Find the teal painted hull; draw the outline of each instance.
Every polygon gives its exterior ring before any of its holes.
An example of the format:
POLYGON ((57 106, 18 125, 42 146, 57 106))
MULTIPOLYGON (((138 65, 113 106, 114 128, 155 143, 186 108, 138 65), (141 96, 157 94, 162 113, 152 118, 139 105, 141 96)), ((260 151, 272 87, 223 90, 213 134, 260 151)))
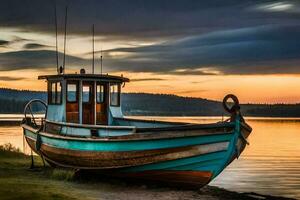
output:
POLYGON ((197 183, 204 185, 221 173, 224 168, 242 152, 246 144, 245 137, 246 139, 251 132, 244 130, 237 120, 232 126, 231 131, 224 131, 224 133, 201 135, 197 135, 182 137, 157 139, 121 140, 117 140, 103 139, 99 140, 91 139, 81 139, 59 136, 42 132, 37 134, 33 129, 23 126, 26 139, 33 150, 42 155, 48 162, 59 166, 82 169, 92 169, 105 170, 109 169, 112 174, 139 177, 150 172, 150 179, 156 176, 166 179, 170 176, 176 176, 181 177, 180 182, 186 182, 192 177, 198 176, 197 183), (246 135, 241 136, 243 131, 246 135))
MULTIPOLYGON (((154 140, 130 141, 114 141, 110 142, 104 141, 80 141, 64 139, 59 139, 49 136, 42 136, 42 143, 59 148, 76 150, 85 151, 135 151, 148 150, 170 148, 179 147, 192 145, 213 143, 226 141, 230 141, 233 137, 232 134, 221 134, 216 136, 212 135, 195 137, 183 138, 171 138, 153 141, 154 140)), ((25 136, 36 139, 36 134, 30 131, 26 130, 25 136)))

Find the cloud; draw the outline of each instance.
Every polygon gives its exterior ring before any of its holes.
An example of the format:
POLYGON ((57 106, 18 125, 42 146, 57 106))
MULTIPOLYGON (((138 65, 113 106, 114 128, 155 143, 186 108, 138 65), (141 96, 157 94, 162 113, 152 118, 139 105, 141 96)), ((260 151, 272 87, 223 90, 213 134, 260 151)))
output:
POLYGON ((110 67, 116 70, 125 70, 137 72, 149 72, 179 74, 212 75, 221 74, 256 74, 291 73, 300 73, 300 26, 290 25, 271 25, 267 26, 262 26, 224 31, 218 31, 214 32, 172 41, 165 43, 143 47, 125 48, 119 48, 110 50, 105 52, 105 57, 107 63, 112 65, 110 67), (126 55, 121 58, 110 56, 116 54, 126 55))
POLYGON ((197 93, 199 94, 200 93, 206 92, 207 90, 202 89, 199 89, 195 90, 189 90, 179 91, 176 93, 180 94, 184 94, 197 93))
POLYGON ((0 76, 0 81, 13 81, 24 80, 27 78, 18 77, 4 76, 0 76))
MULTIPOLYGON (((295 74, 300 73, 300 25, 269 25, 267 26, 259 26, 247 28, 217 31, 212 32, 195 36, 191 36, 180 39, 172 40, 158 44, 139 47, 123 48, 117 48, 103 51, 104 58, 103 65, 106 72, 118 71, 141 72, 147 72, 161 74, 186 75, 220 75, 243 74, 295 74)), ((49 50, 36 49, 34 50, 24 50, 0 53, 0 70, 6 70, 27 69, 31 68, 38 69, 55 67, 56 59, 55 51, 49 50)), ((86 67, 91 65, 91 60, 82 58, 75 56, 67 55, 66 58, 67 67, 74 68, 79 68, 86 67)), ((37 43, 29 43, 25 47, 44 47, 37 43)), ((149 81, 154 79, 140 80, 135 81, 149 81)), ((60 60, 64 56, 59 53, 60 60)))
POLYGON ((263 3, 256 6, 255 5, 255 9, 260 10, 258 11, 269 12, 286 12, 295 13, 299 13, 299 9, 300 5, 299 2, 293 1, 276 1, 278 2, 273 2, 263 3))
POLYGON ((9 45, 10 42, 6 40, 0 40, 0 46, 5 46, 9 45))
MULTIPOLYGON (((288 23, 295 18, 287 14, 281 17, 276 16, 271 12, 262 13, 259 9, 248 9, 259 6, 269 6, 274 4, 276 8, 292 4, 287 1, 282 5, 277 5, 275 0, 246 0, 242 1, 238 0, 229 0, 225 1, 217 0, 204 1, 194 0, 171 0, 154 0, 150 1, 132 0, 74 0, 70 1, 66 0, 57 1, 57 7, 59 31, 63 34, 64 13, 65 6, 68 5, 69 13, 68 34, 90 34, 91 30, 91 25, 95 24, 97 34, 107 37, 105 39, 129 38, 133 39, 138 38, 163 38, 178 37, 199 34, 217 30, 246 27, 274 23, 288 23)), ((54 1, 44 0, 2 0, 0 10, 0 26, 5 27, 13 27, 32 32, 34 31, 50 33, 54 33, 54 1)))
POLYGON ((160 81, 165 80, 167 79, 157 78, 142 78, 140 79, 130 79, 131 82, 137 82, 152 81, 160 81))
MULTIPOLYGON (((145 72, 164 74, 185 75, 264 74, 300 73, 299 65, 300 51, 300 37, 299 14, 300 4, 293 0, 280 1, 270 0, 229 0, 225 1, 219 0, 202 1, 196 0, 173 0, 171 4, 169 0, 154 0, 150 1, 132 0, 74 0, 70 1, 62 0, 57 1, 58 24, 59 32, 63 33, 64 7, 68 4, 68 34, 79 36, 91 35, 91 25, 95 23, 97 38, 108 41, 115 40, 121 44, 133 40, 154 40, 153 45, 138 44, 134 46, 125 48, 116 48, 103 51, 104 58, 103 63, 104 68, 107 72, 116 71, 145 72)), ((0 10, 0 28, 16 28, 16 32, 29 34, 33 32, 43 34, 55 34, 53 1, 43 0, 2 0, 0 10)), ((21 41, 29 43, 22 46, 23 49, 0 53, 0 70, 10 70, 28 68, 46 68, 55 66, 55 51, 46 50, 40 41, 21 41)), ((72 68, 91 65, 90 60, 75 56, 67 55, 67 64, 72 68)), ((7 45, 9 41, 2 41, 3 45, 7 45)))
POLYGON ((13 44, 21 43, 30 41, 32 41, 24 38, 23 38, 15 36, 14 35, 13 39, 9 40, 1 40, 0 38, 0 48, 1 46, 3 47, 7 47, 13 44))
POLYGON ((45 45, 37 43, 28 43, 24 45, 23 48, 26 49, 30 49, 28 50, 33 49, 38 49, 45 48, 49 48, 49 46, 47 45, 45 45))
MULTIPOLYGON (((0 71, 8 71, 22 69, 36 69, 55 68, 56 66, 56 53, 55 51, 47 50, 20 50, 22 51, 6 52, 0 53, 0 71)), ((78 57, 67 55, 66 56, 66 68, 71 67, 69 68, 81 67, 85 66, 90 65, 91 61, 83 59, 78 57)), ((64 54, 60 53, 59 52, 59 56, 62 60, 64 54)))

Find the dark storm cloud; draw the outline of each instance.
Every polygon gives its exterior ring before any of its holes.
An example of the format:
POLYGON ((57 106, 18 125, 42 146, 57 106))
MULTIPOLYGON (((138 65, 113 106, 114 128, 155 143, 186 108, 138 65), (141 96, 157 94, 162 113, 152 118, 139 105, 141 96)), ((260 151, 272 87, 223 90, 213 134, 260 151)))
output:
MULTIPOLYGON (((299 65, 300 49, 300 30, 299 25, 300 11, 300 3, 295 0, 278 1, 268 0, 212 0, 208 1, 190 0, 154 0, 150 1, 140 0, 57 0, 59 30, 63 31, 64 6, 69 5, 68 28, 68 34, 91 34, 91 23, 96 25, 96 34, 107 40, 152 40, 163 39, 163 43, 145 47, 121 48, 104 51, 104 63, 107 71, 123 70, 122 71, 180 74, 210 75, 219 73, 224 74, 261 74, 284 73, 300 73, 299 65), (118 55, 121 51, 125 56, 113 56, 112 54, 118 55)), ((0 26, 18 28, 22 31, 49 33, 54 33, 53 0, 2 0, 0 8, 0 26)), ((23 51, 4 53, 0 55, 0 69, 40 68, 53 65, 55 61, 55 51, 23 51)), ((68 55, 67 59, 73 65, 87 65, 91 61, 68 55)), ((24 47, 30 48, 39 46, 28 44, 24 47)))
POLYGON ((115 53, 128 53, 127 57, 120 59, 111 59, 113 66, 124 66, 118 70, 142 71, 177 74, 212 75, 219 71, 223 74, 261 74, 284 73, 300 73, 300 26, 282 26, 276 25, 274 26, 263 26, 225 31, 219 31, 198 36, 189 37, 181 40, 146 47, 130 48, 121 48, 112 50, 105 52, 110 60, 109 55, 115 53))
MULTIPOLYGON (((190 0, 153 0, 149 1, 143 0, 72 0, 57 0, 59 28, 62 32, 64 19, 64 8, 67 4, 69 8, 69 21, 68 32, 75 34, 90 34, 91 30, 91 24, 95 23, 96 29, 96 33, 107 36, 131 37, 131 38, 140 37, 145 38, 150 37, 167 37, 197 34, 214 30, 261 25, 269 23, 284 23, 294 19, 295 13, 265 13, 252 8, 267 2, 270 3, 278 1, 262 0, 212 0, 208 1, 190 0)), ((2 0, 0 10, 0 26, 13 27, 19 27, 25 30, 30 31, 54 32, 54 12, 53 10, 54 0, 2 0)))
POLYGON ((4 40, 0 39, 0 48, 1 46, 3 47, 7 47, 13 44, 15 44, 25 42, 32 41, 24 38, 23 38, 15 36, 16 37, 12 37, 14 38, 10 40, 4 40))
POLYGON ((6 40, 0 40, 0 46, 5 46, 9 45, 10 42, 6 40))
MULTIPOLYGON (((55 51, 45 50, 21 50, 23 51, 8 52, 0 53, 0 71, 12 70, 27 69, 34 69, 53 68, 57 67, 55 66, 56 60, 55 61, 56 55, 55 51)), ((88 65, 90 65, 90 62, 84 59, 73 56, 66 55, 66 66, 69 67, 82 67, 88 65)), ((58 57, 62 58, 63 56, 60 52, 58 57)))
MULTIPOLYGON (((167 42, 160 44, 143 47, 125 48, 120 48, 104 51, 104 69, 107 71, 151 72, 163 74, 186 75, 204 75, 227 74, 270 74, 289 73, 291 74, 300 73, 300 40, 298 39, 300 34, 300 26, 277 25, 273 26, 263 26, 225 31, 219 31, 167 42), (111 56, 113 53, 126 56, 111 56)), ((20 51, 0 54, 0 69, 5 70, 6 66, 10 66, 10 70, 14 69, 31 68, 38 68, 54 66, 55 62, 55 51, 37 50, 35 51, 20 51)), ((90 65, 91 61, 72 56, 67 56, 67 64, 80 67, 90 65)), ((139 79, 135 81, 143 81, 156 80, 158 79, 139 79)), ((99 60, 96 60, 96 68, 99 64, 99 60)))
POLYGON ((32 49, 36 49, 47 48, 50 46, 46 45, 45 45, 37 43, 28 43, 24 45, 23 48, 26 49, 30 49, 28 50, 32 49))

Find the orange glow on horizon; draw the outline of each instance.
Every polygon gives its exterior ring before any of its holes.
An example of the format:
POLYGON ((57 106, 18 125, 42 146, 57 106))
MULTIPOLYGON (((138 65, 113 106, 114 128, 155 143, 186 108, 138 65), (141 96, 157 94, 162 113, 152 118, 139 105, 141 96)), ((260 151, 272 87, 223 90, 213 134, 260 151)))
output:
MULTIPOLYGON (((112 75, 120 75, 122 74, 132 80, 130 83, 127 83, 125 88, 123 88, 123 92, 134 92, 155 93, 172 94, 181 96, 198 97, 221 101, 226 94, 231 93, 236 94, 242 103, 300 103, 300 93, 297 93, 300 85, 300 75, 211 75, 207 76, 185 75, 169 75, 146 73, 141 73, 117 72, 112 75)), ((1 77, 8 77, 17 79, 15 80, 0 80, 0 87, 5 88, 12 88, 26 90, 31 90, 46 91, 46 84, 42 81, 37 79, 37 75, 48 74, 54 74, 56 70, 46 70, 42 71, 32 70, 19 70, 15 71, 9 71, 1 72, 1 77)))

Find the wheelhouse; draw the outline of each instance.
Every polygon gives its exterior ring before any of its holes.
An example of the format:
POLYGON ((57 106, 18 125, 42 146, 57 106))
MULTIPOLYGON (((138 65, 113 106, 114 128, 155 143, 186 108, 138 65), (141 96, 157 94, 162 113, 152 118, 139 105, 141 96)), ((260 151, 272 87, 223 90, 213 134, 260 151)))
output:
POLYGON ((46 119, 55 122, 62 122, 79 124, 98 125, 113 125, 113 121, 114 117, 122 117, 121 106, 121 87, 125 82, 129 82, 129 79, 119 76, 88 74, 61 74, 59 75, 53 75, 39 76, 39 79, 46 79, 48 86, 48 107, 46 119))

